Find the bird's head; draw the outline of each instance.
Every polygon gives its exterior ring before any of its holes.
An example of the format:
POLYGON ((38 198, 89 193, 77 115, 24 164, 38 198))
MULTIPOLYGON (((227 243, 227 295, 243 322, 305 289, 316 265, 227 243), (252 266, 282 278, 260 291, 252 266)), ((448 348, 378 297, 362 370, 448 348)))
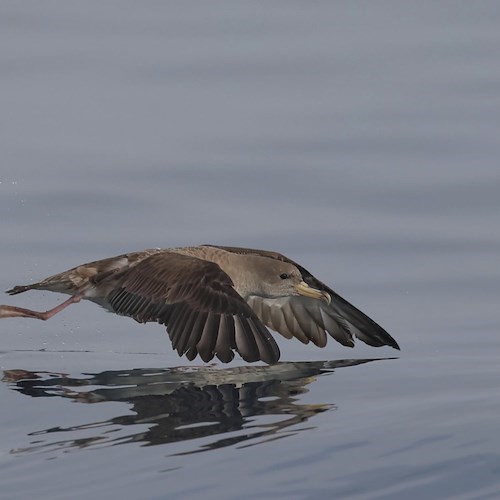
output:
POLYGON ((330 296, 327 292, 313 288, 305 282, 301 273, 297 267, 290 263, 277 260, 265 259, 265 264, 259 266, 259 275, 260 291, 263 297, 274 298, 292 296, 303 296, 322 300, 328 304, 331 300, 330 296))

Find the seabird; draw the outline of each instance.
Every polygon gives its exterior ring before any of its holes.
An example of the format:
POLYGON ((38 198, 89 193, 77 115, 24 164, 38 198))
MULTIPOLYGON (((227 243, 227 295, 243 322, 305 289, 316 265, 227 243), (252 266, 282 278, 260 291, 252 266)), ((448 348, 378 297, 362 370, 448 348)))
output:
POLYGON ((312 342, 319 347, 325 347, 327 340, 326 332, 342 345, 354 347, 354 336, 372 346, 390 346, 399 350, 397 342, 380 326, 297 263, 278 252, 253 249, 210 245, 191 247, 145 250, 87 263, 30 285, 16 286, 6 292, 13 295, 30 290, 46 290, 72 295, 69 299, 50 310, 42 312, 0 304, 0 318, 25 317, 47 320, 68 306, 83 299, 92 301, 112 312, 133 318, 140 323, 155 322, 165 325, 174 349, 192 361, 198 354, 204 362, 209 362, 215 356, 225 364, 233 359, 235 350, 247 362, 263 361, 269 364, 275 364, 280 358, 279 348, 266 326, 289 338, 295 337, 305 344, 312 342))

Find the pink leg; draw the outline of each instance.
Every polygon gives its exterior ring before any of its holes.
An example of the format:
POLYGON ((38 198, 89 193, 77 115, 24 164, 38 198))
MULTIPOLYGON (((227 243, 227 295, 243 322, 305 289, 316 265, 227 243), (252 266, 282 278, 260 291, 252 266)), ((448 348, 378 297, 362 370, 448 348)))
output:
POLYGON ((0 305, 0 318, 17 317, 26 317, 43 320, 47 320, 64 309, 71 304, 80 302, 83 296, 78 295, 72 296, 64 302, 50 310, 43 312, 35 311, 18 307, 5 305, 0 305))

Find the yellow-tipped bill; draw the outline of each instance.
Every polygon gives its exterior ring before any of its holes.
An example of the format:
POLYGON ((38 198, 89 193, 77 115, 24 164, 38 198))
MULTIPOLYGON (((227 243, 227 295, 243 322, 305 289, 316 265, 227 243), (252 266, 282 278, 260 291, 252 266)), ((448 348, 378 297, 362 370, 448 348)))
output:
POLYGON ((331 299, 330 295, 326 292, 313 288, 303 281, 301 281, 295 288, 298 293, 304 296, 322 300, 330 305, 331 299))

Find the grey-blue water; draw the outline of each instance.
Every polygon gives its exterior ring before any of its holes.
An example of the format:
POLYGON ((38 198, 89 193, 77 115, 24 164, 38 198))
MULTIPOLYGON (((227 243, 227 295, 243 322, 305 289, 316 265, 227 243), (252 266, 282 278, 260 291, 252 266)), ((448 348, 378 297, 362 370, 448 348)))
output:
MULTIPOLYGON (((0 289, 30 282, 88 261, 144 248, 214 243, 279 250, 300 263, 384 326, 401 343, 401 352, 359 344, 352 350, 330 341, 324 350, 279 338, 283 362, 276 367, 190 363, 173 353, 163 327, 111 315, 91 303, 76 304, 46 323, 25 319, 2 319, 0 325, 0 499, 201 498, 495 499, 500 497, 500 16, 497 2, 107 2, 47 1, 5 1, 0 4, 0 289)), ((32 292, 0 301, 40 310, 55 306, 63 297, 46 292, 32 292)))

